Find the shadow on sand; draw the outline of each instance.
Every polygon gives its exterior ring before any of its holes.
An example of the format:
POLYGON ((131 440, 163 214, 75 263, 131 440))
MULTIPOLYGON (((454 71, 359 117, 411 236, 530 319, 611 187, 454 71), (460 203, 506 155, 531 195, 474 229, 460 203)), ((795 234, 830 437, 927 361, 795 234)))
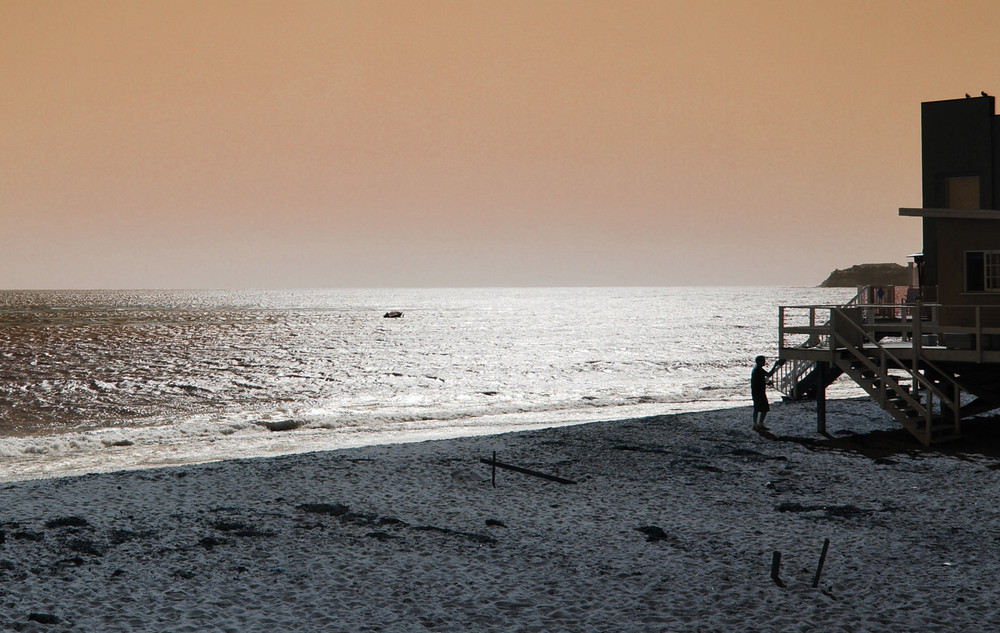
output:
MULTIPOLYGON (((855 453, 876 460, 884 460, 896 455, 904 455, 915 458, 924 455, 947 455, 963 459, 973 459, 988 458, 1000 460, 1000 416, 963 421, 963 438, 925 448, 913 435, 903 429, 879 430, 863 433, 848 433, 838 436, 810 437, 779 435, 766 431, 760 433, 763 437, 775 441, 797 443, 811 450, 825 450, 855 453)), ((1000 470, 1000 461, 991 467, 991 469, 1000 470)))

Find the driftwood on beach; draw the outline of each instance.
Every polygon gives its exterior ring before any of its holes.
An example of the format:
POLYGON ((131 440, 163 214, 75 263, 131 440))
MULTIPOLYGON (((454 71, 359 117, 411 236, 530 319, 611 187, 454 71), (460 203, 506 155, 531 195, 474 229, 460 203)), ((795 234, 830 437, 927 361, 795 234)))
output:
MULTIPOLYGON (((495 472, 495 468, 500 468, 552 481, 563 484, 576 484, 575 481, 529 469, 499 462, 495 460, 495 454, 493 459, 480 458, 481 463, 492 466, 495 472)), ((495 474, 494 475, 494 487, 495 485, 495 474)))

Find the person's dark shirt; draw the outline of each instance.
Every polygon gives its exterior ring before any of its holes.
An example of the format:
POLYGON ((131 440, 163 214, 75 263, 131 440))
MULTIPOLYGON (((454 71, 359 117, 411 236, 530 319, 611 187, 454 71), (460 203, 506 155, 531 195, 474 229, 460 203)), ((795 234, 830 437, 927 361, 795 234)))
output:
POLYGON ((751 376, 751 394, 754 402, 766 402, 766 390, 767 372, 760 366, 756 366, 753 370, 751 376))

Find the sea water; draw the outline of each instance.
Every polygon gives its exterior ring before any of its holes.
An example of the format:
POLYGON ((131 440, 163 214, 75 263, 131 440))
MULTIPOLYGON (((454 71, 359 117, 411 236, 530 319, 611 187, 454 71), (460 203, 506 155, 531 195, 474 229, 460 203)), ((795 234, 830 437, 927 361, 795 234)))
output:
POLYGON ((756 354, 776 354, 778 306, 845 302, 854 292, 846 289, 681 287, 677 288, 577 288, 309 290, 305 291, 0 291, 0 479, 324 449, 388 441, 405 441, 747 404, 749 372, 756 354), (402 311, 400 318, 385 318, 388 311, 402 311))

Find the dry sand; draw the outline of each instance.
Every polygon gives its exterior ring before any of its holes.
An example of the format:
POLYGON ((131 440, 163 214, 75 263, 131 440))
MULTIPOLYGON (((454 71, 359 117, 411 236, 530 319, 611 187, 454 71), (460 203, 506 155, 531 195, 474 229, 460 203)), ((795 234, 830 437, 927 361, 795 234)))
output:
POLYGON ((900 433, 870 433, 873 417, 890 428, 870 402, 832 401, 830 427, 866 431, 829 441, 815 434, 813 412, 803 405, 774 405, 770 437, 751 432, 749 409, 700 412, 489 436, 10 483, 2 489, 0 568, 0 630, 9 631, 870 631, 1000 631, 1000 519, 998 458, 971 443, 947 453, 925 451, 900 433), (479 462, 495 451, 499 460, 574 480, 571 486, 500 469, 494 489, 490 467, 479 462), (825 538, 831 542, 818 588, 811 587, 825 538), (770 578, 773 551, 782 552, 781 588, 770 578))

